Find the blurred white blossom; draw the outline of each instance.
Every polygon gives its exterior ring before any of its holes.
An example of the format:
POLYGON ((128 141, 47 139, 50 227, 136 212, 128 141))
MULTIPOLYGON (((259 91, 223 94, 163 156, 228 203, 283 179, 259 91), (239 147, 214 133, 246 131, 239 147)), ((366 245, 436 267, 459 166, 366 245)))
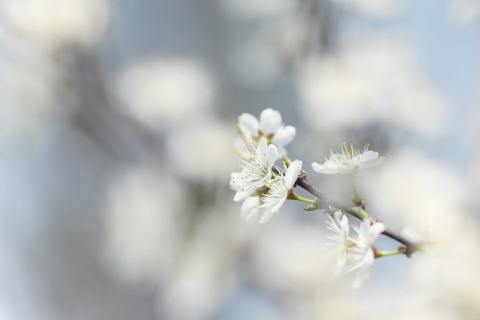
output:
POLYGON ((139 64, 128 69, 120 76, 117 87, 117 92, 123 101, 122 109, 127 114, 154 128, 166 123, 175 123, 196 117, 208 111, 213 101, 214 93, 214 81, 212 77, 204 67, 192 61, 183 60, 167 61, 156 60, 139 64))
POLYGON ((302 100, 303 113, 305 120, 315 128, 324 129, 338 129, 351 126, 357 127, 383 121, 390 123, 406 131, 423 132, 432 132, 440 129, 440 124, 444 117, 446 103, 421 72, 411 53, 404 46, 381 40, 368 40, 356 45, 350 45, 338 54, 311 60, 304 65, 299 75, 298 89, 302 100))
POLYGON ((177 194, 174 196, 171 189, 166 188, 165 179, 155 171, 145 168, 134 168, 122 174, 112 181, 106 197, 104 211, 105 241, 104 246, 108 267, 118 272, 119 276, 130 281, 141 281, 147 284, 155 284, 165 280, 173 265, 178 248, 182 220, 177 211, 181 195, 177 194))
POLYGON ((41 59, 35 60, 39 64, 34 68, 30 68, 24 65, 13 64, 11 60, 0 60, 0 72, 2 76, 0 79, 0 95, 2 99, 0 106, 1 121, 0 130, 0 143, 23 143, 34 140, 42 136, 42 133, 47 133, 54 129, 58 123, 70 111, 68 105, 62 105, 58 99, 59 93, 54 90, 60 86, 60 75, 51 61, 41 59))
POLYGON ((466 24, 477 18, 480 14, 480 0, 451 0, 450 3, 447 14, 451 21, 456 24, 461 25, 466 24))
POLYGON ((219 258, 218 253, 209 241, 198 240, 193 243, 183 252, 175 271, 164 287, 164 293, 159 300, 159 313, 164 317, 171 319, 193 320, 198 319, 208 319, 215 309, 220 300, 220 296, 222 284, 219 274, 219 258))
POLYGON ((286 224, 279 223, 275 224, 268 224, 269 228, 262 230, 261 237, 254 246, 254 269, 258 277, 259 281, 268 287, 278 290, 294 293, 310 292, 315 293, 332 287, 334 280, 329 269, 330 267, 321 254, 320 244, 324 243, 325 239, 320 229, 313 225, 291 224, 293 223, 286 224))
POLYGON ((388 219, 408 224, 422 220, 435 221, 442 217, 444 213, 454 211, 463 203, 465 189, 451 168, 438 162, 435 158, 431 158, 417 150, 409 149, 404 149, 388 155, 388 160, 375 171, 375 183, 371 183, 372 179, 367 172, 363 177, 359 177, 361 185, 360 189, 371 204, 384 215, 388 215, 388 219))
MULTIPOLYGON (((277 12, 277 16, 273 19, 262 19, 262 23, 246 39, 241 41, 232 48, 229 64, 231 69, 239 81, 243 84, 255 90, 270 88, 274 85, 279 83, 280 78, 286 75, 291 67, 295 65, 309 47, 312 46, 312 29, 310 17, 310 12, 301 9, 301 5, 295 4, 292 9, 285 12, 277 12)), ((269 1, 257 1, 263 3, 269 1)), ((238 1, 244 3, 244 1, 238 1)))
POLYGON ((50 48, 54 48, 66 45, 83 46, 88 46, 97 42, 102 35, 108 21, 109 15, 109 8, 105 0, 6 0, 2 5, 5 15, 6 20, 4 22, 12 24, 13 27, 21 32, 26 36, 50 48))
POLYGON ((235 139, 235 130, 216 119, 199 117, 190 122, 184 123, 184 126, 180 126, 171 134, 171 142, 169 145, 169 150, 173 161, 172 165, 179 174, 191 178, 207 181, 214 181, 217 179, 225 180, 237 166, 237 160, 232 143, 235 139), (227 151, 220 154, 219 155, 219 150, 227 151))

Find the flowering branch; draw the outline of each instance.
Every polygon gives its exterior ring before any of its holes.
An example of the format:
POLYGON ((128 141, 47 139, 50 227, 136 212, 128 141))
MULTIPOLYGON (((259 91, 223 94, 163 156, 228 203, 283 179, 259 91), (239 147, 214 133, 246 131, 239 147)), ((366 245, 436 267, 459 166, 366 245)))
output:
MULTIPOLYGON (((297 185, 316 197, 316 201, 311 210, 327 209, 331 206, 333 211, 340 210, 360 220, 363 220, 359 212, 358 207, 349 207, 335 200, 327 198, 322 192, 308 181, 306 172, 303 169, 298 176, 296 183, 297 185)), ((416 252, 422 250, 422 245, 417 243, 410 241, 390 228, 385 227, 385 231, 382 232, 382 234, 397 241, 405 246, 405 250, 403 252, 407 257, 411 257, 416 252)))
POLYGON ((230 187, 236 191, 233 201, 244 201, 241 210, 241 217, 248 219, 260 215, 260 223, 265 223, 278 213, 286 200, 294 200, 308 203, 307 211, 326 209, 328 214, 327 228, 333 233, 328 236, 334 249, 331 253, 337 260, 337 271, 344 272, 357 271, 352 287, 360 287, 369 276, 369 269, 376 258, 403 254, 408 257, 423 249, 423 245, 412 241, 384 225, 381 219, 373 219, 365 209, 365 205, 356 186, 356 178, 359 170, 379 165, 386 159, 370 149, 368 144, 361 150, 345 143, 341 144, 341 153, 330 152, 330 157, 322 164, 316 162, 312 163, 313 170, 322 174, 338 174, 346 176, 354 191, 353 207, 326 196, 307 180, 307 174, 302 168, 302 161, 298 160, 293 161, 287 156, 284 146, 292 141, 295 135, 295 128, 283 125, 280 112, 267 108, 260 114, 260 120, 249 114, 241 114, 237 127, 241 140, 236 143, 240 146, 239 154, 243 155, 242 172, 235 172, 231 174, 230 187), (374 244, 380 233, 404 245, 392 250, 380 250, 374 244), (316 197, 315 199, 307 199, 296 194, 294 189, 297 185, 316 197), (357 225, 352 225, 353 235, 350 234, 349 214, 362 222, 357 225), (282 166, 276 166, 275 161, 282 159, 282 166))

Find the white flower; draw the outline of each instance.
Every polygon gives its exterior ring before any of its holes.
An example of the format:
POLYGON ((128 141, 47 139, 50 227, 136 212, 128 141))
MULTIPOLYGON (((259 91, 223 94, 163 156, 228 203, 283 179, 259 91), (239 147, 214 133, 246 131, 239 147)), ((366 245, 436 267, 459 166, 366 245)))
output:
POLYGON ((334 255, 336 259, 335 273, 341 273, 346 263, 347 257, 347 248, 355 244, 348 236, 349 231, 349 227, 347 215, 345 215, 340 211, 335 211, 333 219, 331 215, 328 215, 329 220, 327 222, 326 220, 327 228, 334 233, 327 235, 328 240, 329 239, 333 241, 326 244, 335 247, 328 255, 334 255))
POLYGON ((370 151, 368 150, 369 144, 365 145, 363 152, 358 149, 354 149, 352 144, 350 150, 347 147, 345 143, 342 146, 342 154, 333 154, 332 150, 329 160, 328 158, 323 165, 316 162, 312 163, 312 168, 317 172, 325 174, 348 174, 356 172, 358 169, 367 168, 379 165, 384 161, 385 157, 379 157, 377 152, 370 151))
POLYGON ((357 234, 357 237, 349 237, 349 231, 348 218, 339 211, 335 211, 333 218, 329 214, 327 223, 327 229, 334 232, 326 237, 333 241, 326 244, 333 246, 334 250, 327 255, 336 257, 336 266, 335 273, 345 273, 357 271, 353 284, 354 289, 360 287, 367 279, 369 275, 369 267, 374 263, 375 255, 372 246, 375 241, 381 233, 385 230, 385 226, 379 222, 371 224, 371 219, 366 219, 360 224, 360 228, 354 226, 353 228, 357 234))
POLYGON ((272 167, 277 157, 278 152, 276 146, 272 145, 273 144, 268 145, 266 139, 261 139, 259 145, 253 149, 255 149, 255 154, 251 154, 251 160, 250 162, 243 160, 243 170, 239 173, 235 172, 231 174, 230 187, 237 191, 233 201, 240 201, 245 199, 254 193, 256 189, 265 185, 267 181, 271 179, 272 171, 271 173, 272 167))
POLYGON ((244 112, 239 118, 239 124, 253 137, 257 140, 264 136, 270 144, 271 143, 277 146, 279 150, 279 155, 284 153, 283 147, 290 143, 294 138, 296 134, 296 129, 292 126, 284 126, 282 123, 282 119, 281 115, 278 111, 268 108, 263 111, 260 115, 260 121, 252 115, 244 112))
POLYGON ((344 272, 350 272, 357 271, 352 288, 359 288, 368 279, 370 266, 373 264, 375 257, 372 246, 375 241, 382 232, 385 231, 385 226, 379 222, 371 224, 370 220, 366 219, 360 224, 360 228, 354 227, 354 229, 358 235, 358 238, 354 239, 354 246, 347 251, 347 259, 344 272))
POLYGON ((269 192, 262 199, 264 203, 259 207, 268 209, 263 215, 259 223, 264 223, 269 221, 274 214, 277 213, 287 198, 288 193, 292 188, 296 181, 302 165, 302 161, 296 160, 291 163, 291 164, 287 170, 285 176, 281 175, 278 176, 268 185, 270 188, 269 192))

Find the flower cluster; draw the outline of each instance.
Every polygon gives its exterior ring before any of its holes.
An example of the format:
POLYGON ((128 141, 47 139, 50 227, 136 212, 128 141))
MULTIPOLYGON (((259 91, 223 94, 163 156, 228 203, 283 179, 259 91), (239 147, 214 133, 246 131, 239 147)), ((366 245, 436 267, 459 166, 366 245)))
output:
POLYGON ((288 167, 272 169, 276 160, 285 153, 284 146, 293 140, 296 132, 293 126, 283 126, 280 112, 270 109, 266 109, 261 113, 259 122, 253 115, 245 113, 240 116, 238 126, 241 137, 245 145, 243 151, 247 156, 241 163, 242 171, 231 173, 230 187, 236 191, 233 201, 244 201, 241 210, 241 217, 247 219, 261 214, 260 224, 270 220, 279 210, 288 197, 292 197, 294 184, 301 169, 302 162, 298 160, 293 161, 288 167))
MULTIPOLYGON (((260 121, 252 115, 245 113, 241 115, 237 126, 241 139, 241 172, 235 172, 231 174, 230 187, 236 191, 233 201, 243 201, 241 209, 241 218, 248 219, 261 215, 260 224, 269 221, 280 209, 287 199, 309 203, 305 210, 326 209, 322 193, 306 180, 306 174, 302 169, 302 161, 289 159, 284 148, 295 136, 295 128, 291 126, 283 126, 280 112, 267 108, 260 114, 260 121), (308 192, 314 195, 316 199, 302 198, 293 191, 296 183, 308 192), (278 158, 283 158, 283 166, 274 166, 278 158)), ((368 144, 361 150, 343 142, 340 153, 330 152, 330 157, 322 164, 316 162, 312 163, 313 171, 324 174, 341 174, 346 175, 354 190, 353 207, 340 210, 332 208, 328 210, 327 228, 332 232, 328 237, 332 248, 328 255, 335 257, 337 273, 357 272, 352 287, 357 288, 365 282, 369 275, 369 269, 376 258, 393 255, 402 254, 409 256, 418 248, 398 234, 391 237, 406 246, 393 251, 382 251, 372 246, 381 233, 392 234, 390 229, 387 233, 384 224, 372 218, 365 210, 365 204, 356 188, 355 181, 358 170, 379 165, 386 159, 370 149, 368 144), (350 236, 350 227, 347 214, 358 218, 362 222, 351 227, 355 234, 350 236)))

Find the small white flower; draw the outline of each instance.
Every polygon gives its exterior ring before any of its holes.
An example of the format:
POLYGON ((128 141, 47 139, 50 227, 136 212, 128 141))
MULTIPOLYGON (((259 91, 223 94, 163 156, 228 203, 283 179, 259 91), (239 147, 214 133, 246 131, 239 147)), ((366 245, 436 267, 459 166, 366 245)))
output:
POLYGON ((234 201, 240 201, 245 199, 254 193, 256 189, 265 185, 267 181, 271 179, 272 171, 271 173, 272 167, 277 157, 278 152, 276 146, 272 145, 273 144, 268 145, 266 139, 261 139, 259 145, 255 148, 255 154, 250 154, 252 158, 248 161, 242 160, 243 166, 243 170, 239 173, 235 172, 231 174, 230 187, 237 192, 234 198, 234 201))
POLYGON ((283 147, 290 143, 294 138, 296 134, 296 129, 292 126, 284 126, 282 123, 282 119, 281 115, 278 111, 268 108, 263 111, 260 115, 260 121, 254 116, 244 112, 239 118, 239 124, 257 141, 262 137, 268 139, 268 142, 277 146, 279 150, 279 155, 284 153, 283 147))
POLYGON ((272 182, 268 184, 270 188, 269 192, 263 197, 263 204, 259 207, 267 209, 261 218, 260 223, 264 223, 269 221, 275 213, 277 213, 286 200, 289 192, 292 188, 296 181, 302 165, 302 161, 296 160, 291 163, 291 164, 287 170, 285 176, 281 175, 277 176, 272 182))
POLYGON ((355 243, 348 237, 349 229, 348 218, 340 211, 336 211, 333 218, 331 215, 328 215, 329 220, 326 222, 328 230, 332 231, 332 234, 326 236, 331 242, 327 243, 327 245, 334 246, 333 251, 329 252, 328 256, 335 256, 336 262, 335 273, 338 274, 342 272, 347 260, 347 249, 355 243))
POLYGON ((342 146, 342 154, 334 154, 331 150, 331 155, 329 159, 327 159, 323 165, 316 162, 312 163, 312 168, 317 172, 325 174, 348 174, 356 172, 358 169, 367 168, 379 165, 384 161, 385 157, 379 157, 377 152, 370 151, 368 150, 369 144, 365 145, 363 152, 358 149, 354 149, 352 144, 350 150, 347 147, 345 143, 342 146))
POLYGON ((350 272, 357 271, 352 288, 358 288, 369 278, 369 267, 373 264, 375 257, 372 246, 375 241, 382 232, 385 231, 385 226, 379 222, 371 224, 370 220, 366 219, 360 224, 360 228, 353 227, 359 238, 353 239, 355 245, 347 250, 347 259, 344 272, 350 272))

